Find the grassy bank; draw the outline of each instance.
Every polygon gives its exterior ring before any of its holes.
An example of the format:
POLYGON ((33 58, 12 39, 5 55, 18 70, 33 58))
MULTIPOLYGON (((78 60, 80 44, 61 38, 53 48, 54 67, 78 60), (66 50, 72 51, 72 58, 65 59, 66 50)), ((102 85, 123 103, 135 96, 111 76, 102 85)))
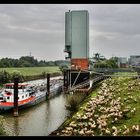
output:
POLYGON ((46 73, 50 73, 51 75, 51 77, 59 76, 61 75, 61 71, 60 71, 59 67, 53 66, 51 67, 32 67, 16 68, 0 68, 0 84, 3 85, 1 84, 6 83, 12 81, 13 81, 13 77, 16 75, 20 75, 19 76, 22 82, 27 81, 35 80, 44 78, 46 77, 46 73))
POLYGON ((136 135, 140 136, 140 79, 124 78, 115 78, 111 79, 107 79, 103 81, 101 86, 91 93, 84 102, 80 106, 78 110, 72 117, 65 121, 62 125, 58 130, 53 132, 51 135, 68 136, 74 135, 87 136, 97 136, 104 135, 115 136, 119 135, 122 136, 129 135, 131 136, 136 135))
POLYGON ((50 66, 52 67, 30 67, 16 68, 0 68, 0 71, 5 70, 11 74, 12 73, 16 70, 16 71, 20 71, 23 76, 30 76, 39 75, 44 72, 51 73, 53 73, 60 72, 59 67, 55 66, 50 66))
POLYGON ((86 105, 87 103, 90 99, 91 98, 96 96, 97 95, 97 91, 98 89, 101 85, 101 83, 98 83, 98 85, 97 83, 95 87, 94 85, 94 91, 85 98, 85 100, 80 103, 77 108, 78 111, 73 111, 72 113, 73 115, 67 119, 67 120, 63 122, 59 128, 50 134, 50 136, 57 135, 57 133, 60 133, 64 128, 65 127, 69 125, 70 123, 74 121, 77 113, 82 114, 83 113, 83 109, 86 105))

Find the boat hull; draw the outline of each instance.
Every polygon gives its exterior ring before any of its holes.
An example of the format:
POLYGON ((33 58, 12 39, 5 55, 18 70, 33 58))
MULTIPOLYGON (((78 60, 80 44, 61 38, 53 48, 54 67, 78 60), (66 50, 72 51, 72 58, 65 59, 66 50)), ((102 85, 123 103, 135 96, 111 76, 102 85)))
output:
MULTIPOLYGON (((46 96, 46 91, 44 91, 36 93, 36 96, 32 96, 32 98, 27 102, 22 104, 18 103, 18 109, 22 109, 30 107, 40 103, 48 99, 50 99, 59 94, 62 90, 62 86, 61 86, 57 88, 53 90, 52 90, 50 94, 46 96)), ((4 103, 0 103, 0 112, 3 112, 12 110, 14 107, 13 103, 9 105, 5 103, 4 105, 4 103)))

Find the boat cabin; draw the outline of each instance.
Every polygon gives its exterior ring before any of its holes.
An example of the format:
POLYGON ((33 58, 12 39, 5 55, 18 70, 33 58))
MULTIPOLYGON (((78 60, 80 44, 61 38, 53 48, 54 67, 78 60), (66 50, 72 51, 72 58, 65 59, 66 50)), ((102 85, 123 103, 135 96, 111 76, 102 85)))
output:
MULTIPOLYGON (((31 97, 35 92, 33 88, 34 87, 26 83, 19 83, 18 86, 18 101, 26 100, 27 99, 31 97)), ((14 102, 14 83, 6 83, 8 84, 4 84, 4 87, 1 93, 0 94, 0 102, 14 102)))

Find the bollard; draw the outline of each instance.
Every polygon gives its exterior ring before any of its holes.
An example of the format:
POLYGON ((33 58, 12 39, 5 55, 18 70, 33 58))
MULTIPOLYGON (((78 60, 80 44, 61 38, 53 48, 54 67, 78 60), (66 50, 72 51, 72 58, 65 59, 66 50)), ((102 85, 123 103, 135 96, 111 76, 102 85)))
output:
POLYGON ((46 95, 46 99, 48 99, 48 97, 50 94, 50 74, 47 74, 47 90, 46 95))
POLYGON ((18 115, 18 86, 19 78, 17 77, 15 78, 14 79, 14 114, 13 114, 16 118, 18 115))

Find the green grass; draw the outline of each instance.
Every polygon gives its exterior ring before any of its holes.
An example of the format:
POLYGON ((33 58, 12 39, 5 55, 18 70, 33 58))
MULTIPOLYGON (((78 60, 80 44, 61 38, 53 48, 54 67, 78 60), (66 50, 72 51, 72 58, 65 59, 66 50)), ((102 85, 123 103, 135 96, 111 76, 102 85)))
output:
POLYGON ((38 75, 42 73, 43 72, 51 73, 60 72, 59 67, 57 66, 53 66, 49 67, 50 66, 46 67, 30 67, 16 68, 0 68, 0 71, 5 70, 10 73, 13 73, 16 69, 16 71, 20 71, 23 76, 29 76, 38 75))
POLYGON ((114 75, 137 75, 137 72, 115 72, 114 75))

